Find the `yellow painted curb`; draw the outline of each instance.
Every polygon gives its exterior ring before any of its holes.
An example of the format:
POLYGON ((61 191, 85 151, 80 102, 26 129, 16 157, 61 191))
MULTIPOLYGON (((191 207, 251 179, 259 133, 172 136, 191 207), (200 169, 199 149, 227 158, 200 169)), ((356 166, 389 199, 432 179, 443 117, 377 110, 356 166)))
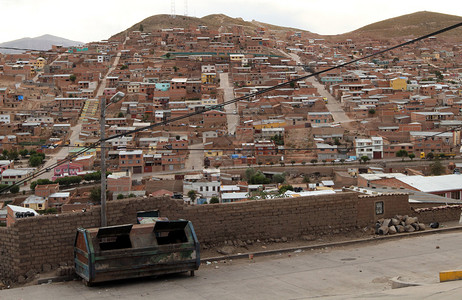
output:
POLYGON ((462 270, 450 270, 446 271, 442 271, 439 273, 440 281, 440 282, 444 282, 449 281, 458 280, 462 279, 462 270))

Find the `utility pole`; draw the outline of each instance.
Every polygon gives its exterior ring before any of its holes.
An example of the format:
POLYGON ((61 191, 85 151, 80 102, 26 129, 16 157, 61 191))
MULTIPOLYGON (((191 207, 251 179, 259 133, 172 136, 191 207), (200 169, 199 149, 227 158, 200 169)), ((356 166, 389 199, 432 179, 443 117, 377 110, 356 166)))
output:
POLYGON ((100 144, 101 148, 100 147, 101 161, 101 227, 106 227, 107 225, 106 197, 106 190, 107 186, 106 181, 106 167, 105 134, 105 125, 106 121, 105 120, 106 100, 105 96, 101 96, 101 108, 100 129, 101 131, 100 136, 101 140, 100 144))
POLYGON ((101 129, 100 138, 100 144, 101 150, 100 148, 101 160, 101 227, 106 227, 107 225, 106 188, 107 190, 106 167, 106 143, 105 138, 106 109, 108 106, 121 100, 125 95, 125 94, 121 92, 117 92, 114 96, 112 96, 108 105, 106 105, 106 99, 103 95, 100 102, 101 106, 100 131, 101 129))

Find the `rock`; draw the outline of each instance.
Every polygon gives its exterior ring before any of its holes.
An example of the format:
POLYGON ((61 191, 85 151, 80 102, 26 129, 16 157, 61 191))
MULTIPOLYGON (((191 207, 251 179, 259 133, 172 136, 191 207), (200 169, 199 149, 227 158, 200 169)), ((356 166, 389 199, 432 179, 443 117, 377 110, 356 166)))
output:
POLYGON ((29 278, 33 278, 37 273, 38 272, 34 269, 29 270, 26 274, 26 277, 29 278))
POLYGON ((402 233, 406 231, 405 230, 404 226, 400 225, 396 225, 398 226, 395 226, 397 230, 398 233, 402 233))
POLYGON ((385 219, 383 223, 382 222, 382 226, 390 227, 389 226, 391 222, 391 219, 385 219))
POLYGON ((234 253, 235 249, 233 246, 224 246, 218 249, 217 250, 218 253, 225 255, 230 255, 234 253))
POLYGON ((269 238, 268 240, 269 242, 273 242, 276 241, 272 238, 269 238))
POLYGON ((378 234, 383 235, 384 235, 388 234, 389 230, 389 227, 387 226, 381 226, 378 230, 378 234))
POLYGON ((48 272, 52 270, 52 266, 49 264, 43 264, 42 267, 42 272, 48 272))
POLYGON ((304 235, 300 238, 302 238, 302 240, 307 241, 312 241, 316 240, 316 237, 313 235, 304 235))
POLYGON ((238 242, 238 246, 241 247, 245 247, 246 245, 247 244, 243 241, 239 240, 238 242))
POLYGON ((246 243, 247 245, 251 245, 254 243, 250 240, 247 240, 246 243))
POLYGON ((400 221, 398 219, 394 218, 391 219, 391 223, 394 227, 395 226, 400 224, 400 221))
POLYGON ((430 227, 436 229, 434 228, 439 228, 439 223, 438 222, 434 222, 430 224, 430 227))
POLYGON ((414 232, 415 230, 415 228, 411 225, 407 225, 404 227, 406 233, 407 232, 414 232))
POLYGON ((394 218, 398 220, 398 224, 399 223, 403 220, 403 216, 401 215, 396 215, 394 218))
POLYGON ((416 221, 416 218, 410 217, 408 217, 405 222, 405 225, 411 225, 412 223, 416 223, 417 219, 416 221))
POLYGON ((281 240, 283 242, 288 242, 288 238, 286 237, 282 237, 281 240))
POLYGON ((423 223, 418 223, 419 226, 419 230, 425 230, 426 228, 425 224, 423 223))
POLYGON ((19 284, 21 284, 25 283, 26 279, 24 276, 19 276, 17 281, 18 281, 19 284))
POLYGON ((413 226, 416 231, 418 231, 420 229, 418 223, 412 223, 411 226, 413 226))
POLYGON ((277 239, 273 240, 277 243, 279 243, 283 241, 280 239, 277 239))
POLYGON ((396 227, 392 225, 392 226, 389 227, 389 233, 390 235, 398 233, 397 232, 397 231, 396 227))
POLYGON ((340 232, 340 230, 339 229, 335 229, 333 232, 333 234, 339 234, 340 232))

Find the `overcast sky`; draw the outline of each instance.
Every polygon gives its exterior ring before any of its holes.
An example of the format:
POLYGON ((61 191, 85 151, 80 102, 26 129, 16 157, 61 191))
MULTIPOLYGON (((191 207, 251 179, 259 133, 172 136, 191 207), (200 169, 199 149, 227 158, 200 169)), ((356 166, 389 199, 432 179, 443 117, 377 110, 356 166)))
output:
MULTIPOLYGON (((175 7, 176 14, 185 15, 185 2, 187 2, 187 15, 191 16, 200 17, 211 14, 222 13, 232 17, 241 17, 247 21, 255 20, 278 25, 298 28, 321 34, 338 34, 348 32, 371 23, 393 17, 424 10, 462 16, 462 5, 460 0, 447 0, 443 1, 425 0, 390 0, 386 1, 356 0, 283 0, 175 0, 175 7)), ((97 41, 108 38, 112 35, 124 30, 147 17, 158 14, 171 14, 171 0, 83 0, 75 1, 53 0, 0 0, 0 42, 26 37, 34 37, 46 34, 50 34, 83 42, 97 41)))

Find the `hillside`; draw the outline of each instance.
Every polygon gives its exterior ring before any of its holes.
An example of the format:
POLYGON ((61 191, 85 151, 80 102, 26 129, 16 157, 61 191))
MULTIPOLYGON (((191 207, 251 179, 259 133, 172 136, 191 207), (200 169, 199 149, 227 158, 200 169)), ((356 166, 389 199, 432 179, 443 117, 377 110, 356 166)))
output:
MULTIPOLYGON (((164 14, 160 14, 149 17, 135 24, 126 30, 117 34, 112 37, 117 37, 128 31, 138 30, 142 24, 143 26, 143 30, 148 32, 154 30, 165 28, 172 28, 176 27, 181 28, 185 28, 196 27, 200 25, 205 25, 211 30, 227 31, 234 25, 241 25, 244 27, 244 31, 248 34, 253 34, 257 28, 264 27, 276 31, 280 31, 281 33, 291 31, 300 31, 309 32, 303 30, 291 28, 272 25, 254 21, 251 22, 245 21, 241 18, 234 18, 221 14, 213 14, 200 18, 185 16, 181 16, 177 15, 175 18, 171 18, 170 15, 164 14)), ((317 36, 314 33, 313 36, 317 36)))
MULTIPOLYGON (((66 47, 71 46, 76 46, 84 43, 75 41, 51 35, 42 35, 42 36, 31 38, 28 37, 2 43, 0 43, 0 46, 5 47, 24 48, 28 49, 47 50, 51 49, 52 45, 62 45, 66 47)), ((25 51, 12 50, 0 49, 0 53, 21 53, 25 51)))
MULTIPOLYGON (((338 36, 343 38, 368 37, 378 39, 383 39, 403 37, 418 37, 457 23, 462 22, 462 17, 458 16, 432 12, 424 11, 414 13, 393 18, 374 23, 345 34, 340 35, 338 36)), ((458 28, 440 35, 449 38, 460 38, 462 35, 462 28, 458 28)))

